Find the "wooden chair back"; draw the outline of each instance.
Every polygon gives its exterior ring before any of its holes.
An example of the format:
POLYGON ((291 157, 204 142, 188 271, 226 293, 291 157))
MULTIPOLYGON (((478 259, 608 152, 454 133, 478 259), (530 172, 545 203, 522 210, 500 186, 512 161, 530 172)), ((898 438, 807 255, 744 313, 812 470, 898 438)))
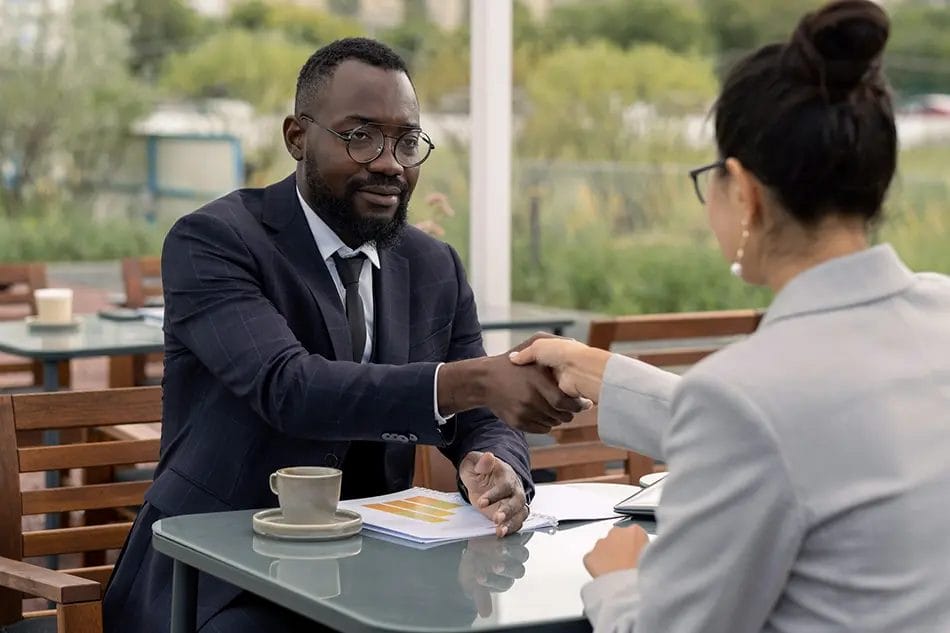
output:
POLYGON ((4 309, 0 313, 0 320, 12 320, 36 314, 36 307, 33 290, 47 287, 46 266, 41 263, 24 263, 22 264, 0 264, 0 305, 4 309))
POLYGON ((146 306, 150 298, 161 297, 163 293, 161 279, 161 261, 159 257, 140 257, 136 258, 124 258, 121 263, 123 279, 126 297, 126 307, 139 308, 146 306))
MULTIPOLYGON (((161 261, 159 257, 123 258, 121 265, 126 298, 125 307, 132 308, 141 308, 151 304, 149 300, 163 295, 161 276, 161 261)), ((156 382, 160 379, 163 356, 160 352, 155 354, 110 357, 109 372, 109 387, 129 387, 149 384, 151 378, 156 382)))
MULTIPOLYGON (((36 314, 36 306, 33 290, 47 287, 46 265, 41 263, 24 263, 20 264, 0 264, 0 321, 12 321, 36 314)), ((30 381, 12 386, 38 387, 42 385, 43 377, 41 363, 13 356, 0 354, 0 374, 29 374, 30 381)), ((69 364, 65 362, 60 364, 59 371, 60 384, 66 386, 70 385, 69 364)))
POLYGON ((557 441, 554 445, 531 447, 530 452, 532 470, 555 470, 557 482, 587 482, 637 484, 639 477, 648 472, 652 472, 653 465, 651 460, 634 452, 605 445, 597 438, 596 408, 577 414, 573 421, 551 432, 557 441))
MULTIPOLYGON (((610 351, 618 343, 644 343, 648 344, 620 352, 661 368, 686 368, 734 341, 736 337, 750 335, 758 326, 763 314, 760 310, 717 311, 637 315, 595 320, 590 325, 588 345, 610 351)), ((592 446, 598 442, 595 407, 584 417, 579 416, 570 424, 555 432, 559 443, 565 445, 579 444, 592 446)), ((558 468, 558 479, 596 478, 606 475, 602 466, 573 464, 568 468, 558 468)), ((632 452, 627 459, 627 471, 632 483, 637 483, 640 477, 655 470, 654 461, 644 456, 632 452)))
MULTIPOLYGON (((132 524, 127 519, 103 524, 22 531, 22 516, 80 511, 97 512, 107 509, 123 509, 141 504, 150 481, 69 485, 55 488, 23 491, 20 487, 20 474, 71 469, 95 469, 158 461, 160 439, 81 442, 49 446, 20 446, 17 440, 17 432, 40 430, 83 430, 91 433, 97 427, 137 424, 153 424, 161 422, 161 387, 137 388, 82 392, 61 392, 0 396, 0 494, 6 502, 5 512, 0 513, 0 577, 0 625, 19 619, 22 614, 21 591, 29 592, 36 587, 14 573, 24 559, 78 553, 101 552, 122 548, 132 524)), ((68 569, 53 577, 54 584, 65 578, 92 580, 104 587, 112 573, 112 564, 68 569)), ((36 594, 51 600, 64 597, 47 593, 36 594)))

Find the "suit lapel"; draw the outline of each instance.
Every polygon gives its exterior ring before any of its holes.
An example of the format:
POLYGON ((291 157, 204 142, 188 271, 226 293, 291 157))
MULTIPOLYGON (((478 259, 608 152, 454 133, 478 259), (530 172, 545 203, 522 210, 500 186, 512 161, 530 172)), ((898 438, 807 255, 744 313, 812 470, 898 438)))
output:
POLYGON ((374 345, 376 362, 384 364, 405 365, 409 359, 409 317, 410 283, 409 267, 406 259, 390 250, 380 250, 380 268, 374 280, 374 294, 376 339, 374 345))
POLYGON ((282 181, 266 188, 264 196, 263 223, 268 227, 279 250, 287 257, 308 287, 323 317, 336 359, 348 359, 352 357, 349 331, 343 305, 325 263, 321 257, 297 197, 295 176, 291 175, 282 181))

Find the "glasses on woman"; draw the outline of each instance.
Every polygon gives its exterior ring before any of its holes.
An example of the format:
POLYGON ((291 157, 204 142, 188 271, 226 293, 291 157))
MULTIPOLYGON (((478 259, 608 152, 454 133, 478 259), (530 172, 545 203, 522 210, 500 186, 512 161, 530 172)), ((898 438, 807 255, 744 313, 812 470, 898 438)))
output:
POLYGON ((701 204, 705 204, 710 180, 714 170, 725 167, 725 160, 721 159, 713 163, 705 165, 689 171, 689 174, 693 182, 696 194, 701 204))
POLYGON ((345 143, 348 154, 353 161, 362 164, 372 163, 383 153, 387 137, 394 140, 392 151, 397 162, 405 168, 417 167, 425 161, 435 147, 428 135, 418 128, 407 128, 405 132, 397 136, 386 136, 377 123, 366 123, 344 133, 340 133, 321 124, 307 114, 299 114, 300 118, 308 121, 332 134, 345 143))

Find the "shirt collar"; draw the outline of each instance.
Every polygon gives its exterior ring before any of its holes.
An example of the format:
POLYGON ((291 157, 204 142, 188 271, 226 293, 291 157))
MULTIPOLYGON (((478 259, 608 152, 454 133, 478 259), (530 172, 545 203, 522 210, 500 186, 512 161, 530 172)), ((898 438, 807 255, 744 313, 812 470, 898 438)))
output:
POLYGON ((898 293, 909 287, 914 282, 914 275, 901 260, 890 244, 882 244, 855 253, 826 261, 797 275, 776 295, 763 320, 763 326, 781 319, 809 313, 833 310, 876 301, 898 293))
POLYGON ((343 258, 349 257, 358 252, 363 253, 372 264, 378 269, 380 268, 380 259, 375 243, 371 242, 363 244, 355 250, 347 246, 340 238, 316 213, 309 205, 303 197, 298 188, 296 188, 296 193, 317 246, 319 252, 324 261, 328 261, 338 251, 343 258))

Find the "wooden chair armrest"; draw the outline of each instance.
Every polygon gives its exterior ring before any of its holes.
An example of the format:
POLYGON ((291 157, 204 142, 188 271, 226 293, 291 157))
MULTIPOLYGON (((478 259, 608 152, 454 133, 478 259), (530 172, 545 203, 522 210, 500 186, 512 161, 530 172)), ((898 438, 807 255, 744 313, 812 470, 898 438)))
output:
POLYGON ((44 598, 59 604, 68 604, 100 600, 102 586, 97 582, 22 562, 0 557, 0 586, 34 596, 44 598))

